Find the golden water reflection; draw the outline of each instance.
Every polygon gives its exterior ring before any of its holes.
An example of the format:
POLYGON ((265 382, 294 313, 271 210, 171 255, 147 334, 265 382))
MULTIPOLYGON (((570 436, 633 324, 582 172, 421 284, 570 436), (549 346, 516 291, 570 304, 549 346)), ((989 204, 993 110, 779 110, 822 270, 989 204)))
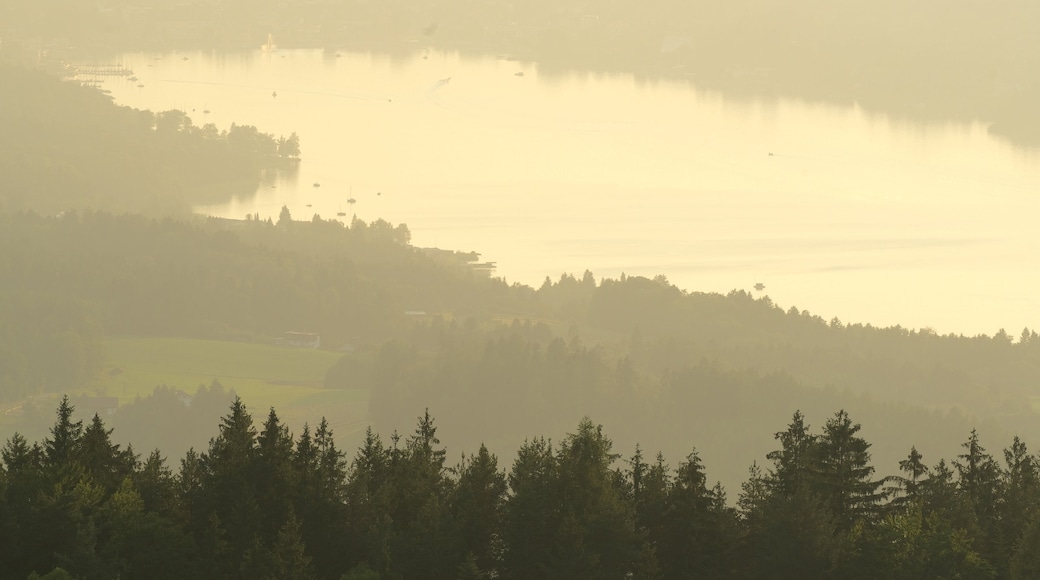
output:
POLYGON ((116 80, 109 87, 118 102, 140 108, 186 110, 195 122, 254 124, 267 133, 300 135, 304 159, 294 179, 271 178, 252 197, 198 210, 234 219, 252 213, 276 218, 283 203, 297 219, 344 214, 408 223, 415 245, 480 251, 506 279, 536 286, 546 277, 591 270, 598 276, 663 274, 688 291, 727 291, 763 283, 774 302, 842 320, 971 334, 1040 327, 1038 237, 1033 226, 1040 211, 1040 156, 991 137, 982 124, 916 125, 850 108, 793 101, 735 101, 679 83, 638 80, 628 75, 540 76, 536 65, 488 57, 479 60, 437 51, 404 59, 368 54, 283 51, 272 53, 125 54, 120 59, 138 75, 143 88, 116 80))

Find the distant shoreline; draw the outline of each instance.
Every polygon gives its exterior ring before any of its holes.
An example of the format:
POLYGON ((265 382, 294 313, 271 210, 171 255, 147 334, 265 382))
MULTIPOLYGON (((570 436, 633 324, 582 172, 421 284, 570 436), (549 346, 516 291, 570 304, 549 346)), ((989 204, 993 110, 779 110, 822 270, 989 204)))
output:
POLYGON ((942 55, 912 64, 891 64, 895 47, 878 47, 882 55, 863 57, 860 63, 841 63, 843 51, 854 50, 837 45, 832 56, 824 43, 812 49, 784 47, 780 54, 729 54, 736 41, 663 35, 654 43, 646 43, 647 29, 622 43, 595 26, 569 26, 560 21, 533 28, 487 28, 480 33, 459 27, 432 26, 413 14, 385 29, 374 24, 382 20, 361 18, 338 26, 326 25, 336 19, 323 19, 301 7, 295 25, 272 20, 246 20, 236 26, 219 26, 219 16, 207 17, 164 12, 173 19, 164 22, 158 15, 132 26, 125 23, 103 35, 81 32, 84 37, 52 40, 13 35, 12 41, 54 54, 116 54, 127 51, 209 50, 226 51, 259 50, 270 34, 280 50, 321 49, 328 51, 361 51, 413 57, 425 50, 457 51, 467 55, 505 55, 555 72, 580 71, 635 75, 640 78, 694 83, 698 88, 719 91, 731 98, 790 98, 848 106, 854 104, 868 111, 919 122, 982 122, 990 125, 991 133, 1018 147, 1040 148, 1040 115, 1031 104, 1040 99, 1035 82, 1015 76, 1016 65, 1010 55, 1006 71, 996 61, 988 82, 979 82, 977 70, 953 66, 942 55))

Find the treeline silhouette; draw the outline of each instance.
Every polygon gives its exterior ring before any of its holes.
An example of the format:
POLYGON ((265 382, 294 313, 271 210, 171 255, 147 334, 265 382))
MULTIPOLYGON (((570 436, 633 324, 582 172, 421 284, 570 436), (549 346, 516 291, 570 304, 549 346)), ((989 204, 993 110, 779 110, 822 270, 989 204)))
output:
POLYGON ((325 420, 293 436, 272 409, 259 427, 240 400, 234 400, 205 451, 188 450, 175 472, 157 450, 144 458, 132 448, 112 443, 112 431, 97 414, 85 424, 65 397, 47 438, 35 444, 16 434, 3 445, 0 475, 0 540, 0 578, 259 578, 300 579, 455 578, 755 578, 1028 579, 1040 574, 1040 480, 1036 457, 1017 436, 998 458, 987 452, 973 429, 956 457, 931 464, 911 445, 895 477, 875 476, 869 444, 847 412, 839 410, 815 431, 797 411, 760 466, 756 461, 732 503, 721 485, 710 483, 707 467, 692 447, 672 467, 664 455, 647 456, 638 445, 624 458, 601 427, 586 418, 557 443, 543 437, 528 438, 507 470, 485 446, 451 463, 429 412, 420 417, 413 433, 383 439, 370 429, 353 458, 337 447, 325 420))
POLYGON ((269 341, 296 327, 318 332, 335 348, 349 341, 380 342, 402 331, 406 309, 468 312, 511 291, 503 284, 474 273, 456 258, 432 256, 408 245, 408 229, 379 220, 369 224, 356 219, 348 226, 336 221, 289 222, 276 225, 267 221, 231 221, 201 218, 181 221, 86 211, 50 218, 34 214, 0 214, 0 319, 0 388, 0 401, 39 391, 49 392, 87 383, 104 362, 101 341, 105 335, 172 335, 269 341), (302 249, 313 244, 320 250, 302 249))
MULTIPOLYGON (((515 451, 532 428, 557 433, 592 412, 625 446, 651 436, 670 457, 685 453, 687 425, 721 481, 738 482, 749 459, 765 452, 769 439, 756 435, 758 425, 776 423, 793 402, 813 415, 844 407, 871 425, 887 425, 871 435, 877 457, 892 465, 910 435, 928 455, 949 455, 954 437, 976 423, 997 437, 1016 432, 1032 440, 1040 436, 1034 408, 1040 341, 1034 331, 967 337, 830 320, 738 290, 726 295, 683 291, 662 277, 597 280, 591 272, 549 280, 536 289, 491 278, 466 265, 479 256, 414 248, 407 227, 381 221, 294 220, 290 213, 244 220, 194 218, 158 219, 85 210, 56 215, 58 206, 108 202, 120 213, 151 202, 148 186, 176 173, 188 182, 213 183, 197 155, 173 162, 165 147, 193 148, 204 137, 177 112, 156 115, 117 108, 98 93, 12 67, 0 93, 15 99, 0 114, 13 123, 0 136, 5 184, 0 193, 5 211, 27 202, 43 213, 0 213, 0 401, 17 405, 28 395, 90 388, 103 367, 106 336, 182 336, 268 342, 290 330, 318 332, 324 346, 348 351, 328 375, 327 386, 370 390, 372 421, 380 430, 401 424, 400 403, 433 408, 449 422, 443 439, 463 449, 485 439, 504 452, 515 451), (89 138, 95 132, 116 144, 105 150, 89 138), (138 155, 146 155, 143 181, 136 183, 138 155), (81 201, 83 183, 97 191, 93 200, 81 201)), ((178 403, 162 391, 135 406, 139 424, 155 425, 155 444, 177 450, 198 443, 166 429, 178 403)), ((269 155, 273 140, 244 148, 254 162, 269 155)), ((184 186, 185 196, 201 196, 197 188, 184 186)))
POLYGON ((878 457, 891 462, 912 432, 925 433, 917 444, 929 454, 950 454, 942 443, 976 423, 998 436, 1014 432, 1039 438, 1032 387, 1040 379, 1035 332, 966 337, 831 321, 736 290, 727 295, 681 291, 663 279, 627 278, 597 281, 590 272, 580 279, 566 275, 537 289, 489 278, 466 265, 473 256, 422 250, 409 245, 407 228, 382 222, 227 220, 199 218, 184 221, 84 212, 55 217, 26 214, 0 215, 0 386, 0 401, 16 401, 27 395, 90 387, 103 366, 105 336, 176 336, 271 342, 288 330, 317 331, 328 348, 349 350, 328 374, 326 387, 368 389, 372 422, 379 428, 401 424, 400 403, 433 407, 451 426, 445 437, 453 445, 469 447, 481 438, 504 450, 516 449, 531 427, 556 433, 591 412, 627 445, 647 436, 664 441, 667 454, 679 453, 685 442, 669 430, 690 424, 723 482, 737 482, 748 459, 766 451, 754 426, 783 419, 776 414, 794 401, 811 413, 846 407, 869 424, 892 426, 873 435, 878 457))
POLYGON ((248 125, 233 125, 223 132, 210 123, 199 127, 183 112, 175 110, 155 113, 114 105, 107 94, 18 65, 0 62, 0 123, 5 128, 0 134, 0 173, 5 181, 0 193, 0 211, 34 211, 51 215, 66 211, 88 209, 163 215, 190 215, 192 204, 221 201, 238 194, 252 194, 259 183, 262 169, 285 165, 290 171, 299 155, 299 139, 295 134, 277 139, 248 125))
MULTIPOLYGON (((328 373, 326 385, 371 389, 369 416, 375 428, 386 431, 407 421, 410 407, 417 403, 433 408, 446 424, 442 437, 449 446, 465 447, 484 440, 506 454, 516 451, 530 431, 559 433, 588 413, 598 418, 621 445, 630 446, 646 437, 660 442, 659 449, 671 457, 682 454, 689 442, 695 441, 719 480, 732 487, 743 478, 747 462, 768 452, 770 443, 758 427, 781 421, 793 401, 814 417, 844 406, 870 425, 886 427, 871 433, 879 461, 893 465, 905 451, 902 443, 910 438, 928 454, 951 454, 956 436, 983 420, 987 431, 1002 436, 1014 428, 984 413, 970 416, 960 412, 942 412, 926 406, 895 404, 888 398, 844 389, 822 388, 795 379, 783 372, 762 373, 752 368, 729 368, 729 359, 689 359, 657 374, 640 368, 626 352, 611 354, 609 345, 585 345, 579 340, 548 337, 546 329, 520 322, 486 336, 451 324, 434 324, 440 345, 432 349, 423 340, 391 341, 372 353, 348 353, 328 373)), ((1029 411, 1023 411, 1021 433, 1032 435, 1036 430, 1029 411)))

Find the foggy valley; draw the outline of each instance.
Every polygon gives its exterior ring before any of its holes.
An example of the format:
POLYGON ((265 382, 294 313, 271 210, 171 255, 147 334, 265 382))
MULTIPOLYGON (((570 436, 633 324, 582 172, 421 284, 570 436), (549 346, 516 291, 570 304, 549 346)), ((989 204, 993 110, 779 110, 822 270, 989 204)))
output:
POLYGON ((1040 211, 1040 41, 1033 31, 1040 7, 1020 0, 850 4, 807 0, 528 2, 313 0, 0 1, 0 578, 517 578, 1040 578, 1040 314, 1035 217, 1040 211))

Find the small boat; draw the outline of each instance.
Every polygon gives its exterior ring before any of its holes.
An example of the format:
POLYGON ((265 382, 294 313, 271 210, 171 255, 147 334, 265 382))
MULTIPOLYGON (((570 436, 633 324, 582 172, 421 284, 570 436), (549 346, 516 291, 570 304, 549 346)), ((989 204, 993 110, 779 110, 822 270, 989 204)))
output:
POLYGON ((313 185, 314 188, 317 188, 321 186, 322 185, 318 182, 314 182, 313 185))
POLYGON ((759 282, 754 285, 754 289, 757 291, 761 291, 765 289, 765 285, 763 283, 759 282))
POLYGON ((277 97, 277 92, 272 92, 272 97, 277 97))
POLYGON ((267 42, 261 46, 261 51, 266 52, 273 52, 277 50, 277 46, 273 40, 273 35, 269 33, 267 38, 267 42))
POLYGON ((137 84, 138 89, 139 88, 143 88, 145 86, 142 84, 137 84))
POLYGON ((347 204, 352 204, 356 203, 356 199, 352 198, 348 198, 347 202, 349 203, 347 204))
POLYGON ((312 208, 312 204, 306 204, 306 207, 310 208, 311 206, 312 208))

